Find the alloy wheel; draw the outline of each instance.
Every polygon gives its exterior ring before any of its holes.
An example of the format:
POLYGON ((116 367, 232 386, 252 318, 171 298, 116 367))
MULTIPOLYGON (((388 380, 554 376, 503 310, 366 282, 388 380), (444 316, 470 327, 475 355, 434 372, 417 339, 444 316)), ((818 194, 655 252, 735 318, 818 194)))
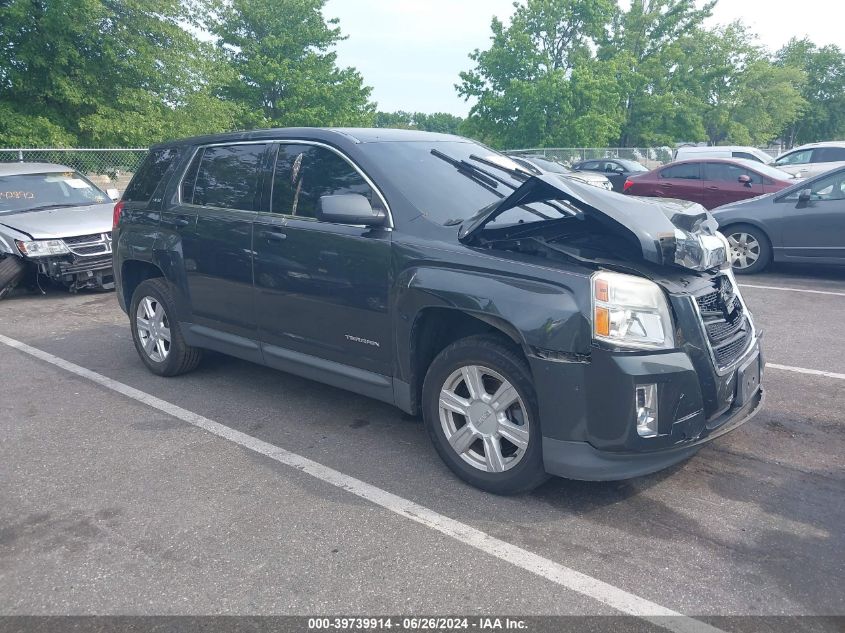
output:
POLYGON ((739 232, 729 235, 728 240, 731 250, 731 256, 732 264, 735 268, 744 269, 753 265, 759 258, 761 254, 761 245, 756 237, 746 232, 739 232))
POLYGON ((506 471, 517 465, 525 455, 529 442, 529 419, 526 407, 514 386, 498 373, 488 368, 476 365, 468 365, 455 370, 446 380, 441 389, 439 399, 439 415, 442 428, 448 442, 462 460, 479 470, 493 473, 506 471))
POLYGON ((155 362, 162 362, 166 360, 170 352, 171 344, 171 337, 169 321, 163 305, 155 297, 144 296, 139 303, 136 312, 136 326, 139 339, 143 349, 149 358, 155 362))

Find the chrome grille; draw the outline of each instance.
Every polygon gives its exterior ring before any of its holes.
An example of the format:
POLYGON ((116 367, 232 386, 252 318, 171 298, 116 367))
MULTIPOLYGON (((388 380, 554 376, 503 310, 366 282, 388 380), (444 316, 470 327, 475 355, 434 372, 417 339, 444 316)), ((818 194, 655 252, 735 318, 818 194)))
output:
POLYGON ((111 232, 86 235, 63 238, 65 244, 73 254, 82 257, 89 257, 93 256, 111 254, 112 250, 111 237, 111 232))
POLYGON ((701 294, 695 298, 716 366, 720 370, 724 370, 735 364, 744 354, 752 342, 753 336, 753 327, 735 287, 729 277, 721 276, 714 279, 713 284, 714 290, 701 294))

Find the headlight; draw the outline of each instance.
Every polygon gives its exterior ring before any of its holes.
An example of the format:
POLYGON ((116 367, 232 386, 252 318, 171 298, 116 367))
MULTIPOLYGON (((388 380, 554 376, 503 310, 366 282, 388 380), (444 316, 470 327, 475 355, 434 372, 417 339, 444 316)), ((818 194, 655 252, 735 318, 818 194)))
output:
POLYGON ((62 240, 45 240, 23 241, 14 240, 20 252, 24 255, 32 258, 62 255, 70 253, 69 249, 62 240))
POLYGON ((644 349, 674 349, 674 340, 672 320, 666 297, 658 285, 646 279, 630 275, 610 272, 597 272, 592 278, 593 335, 596 340, 606 341, 621 347, 644 349))

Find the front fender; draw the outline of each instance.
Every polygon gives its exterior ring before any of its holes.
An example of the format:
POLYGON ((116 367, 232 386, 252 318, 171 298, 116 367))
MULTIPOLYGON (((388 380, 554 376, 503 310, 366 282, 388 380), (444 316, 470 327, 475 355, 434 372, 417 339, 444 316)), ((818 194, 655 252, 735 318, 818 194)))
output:
MULTIPOLYGON (((432 307, 453 308, 474 316, 502 330, 522 346, 527 355, 545 351, 577 355, 590 354, 591 337, 589 321, 585 315, 589 314, 589 278, 569 275, 558 284, 540 280, 495 273, 453 269, 434 266, 420 266, 405 270, 397 277, 397 350, 411 349, 413 325, 422 310, 432 307)), ((410 375, 410 359, 400 359, 401 374, 405 379, 410 375)))

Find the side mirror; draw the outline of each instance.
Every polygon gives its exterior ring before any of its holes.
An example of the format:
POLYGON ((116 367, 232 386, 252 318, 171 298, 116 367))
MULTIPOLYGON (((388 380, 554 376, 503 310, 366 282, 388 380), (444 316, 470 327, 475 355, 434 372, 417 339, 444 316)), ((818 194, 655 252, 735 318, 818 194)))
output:
POLYGON ((110 188, 106 190, 106 193, 112 201, 116 201, 120 199, 120 195, 119 191, 115 188, 110 188))
POLYGON ((752 180, 750 176, 746 175, 741 175, 737 178, 738 182, 747 186, 751 186, 751 184, 752 180))
POLYGON ((799 203, 807 203, 811 201, 812 197, 812 190, 808 188, 800 191, 798 195, 798 199, 799 203))
POLYGON ((624 173, 624 169, 621 167, 616 167, 613 171, 618 174, 622 174, 624 173))
POLYGON ((364 195, 351 193, 335 195, 321 196, 318 203, 317 218, 323 221, 342 224, 371 226, 372 227, 384 225, 387 218, 386 213, 382 210, 373 209, 368 199, 364 195))

